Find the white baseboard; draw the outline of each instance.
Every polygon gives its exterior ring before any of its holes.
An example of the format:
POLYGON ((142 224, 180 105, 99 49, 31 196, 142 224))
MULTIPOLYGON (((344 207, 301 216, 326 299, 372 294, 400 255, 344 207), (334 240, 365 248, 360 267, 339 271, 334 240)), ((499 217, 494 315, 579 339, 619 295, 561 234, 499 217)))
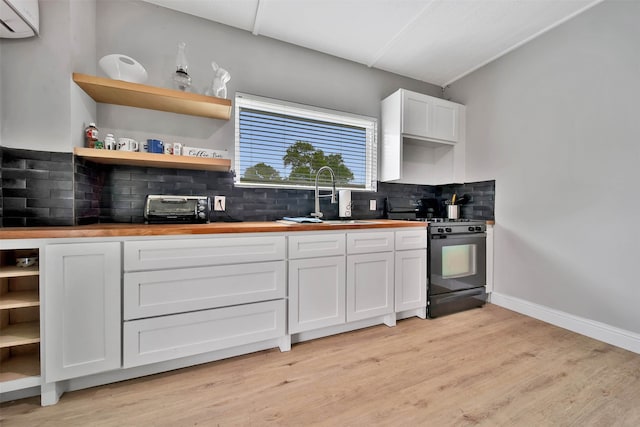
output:
POLYGON ((490 299, 491 303, 554 325, 624 349, 640 354, 640 334, 618 328, 599 322, 577 316, 513 297, 492 291, 490 299))

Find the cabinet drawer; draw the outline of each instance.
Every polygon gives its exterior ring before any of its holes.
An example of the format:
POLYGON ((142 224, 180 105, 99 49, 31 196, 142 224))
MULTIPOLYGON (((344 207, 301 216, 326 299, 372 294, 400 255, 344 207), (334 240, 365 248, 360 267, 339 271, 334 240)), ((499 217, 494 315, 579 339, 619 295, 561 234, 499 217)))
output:
POLYGON ((285 300, 279 300, 259 303, 146 319, 124 322, 123 333, 123 364, 125 368, 179 358, 214 351, 285 336, 285 300))
POLYGON ((131 271, 205 266, 210 265, 231 264, 280 260, 285 259, 285 236, 270 236, 268 237, 228 237, 195 239, 133 241, 124 243, 124 271, 131 271))
POLYGON ((421 249, 427 247, 427 232, 426 228, 422 229, 410 230, 397 231, 395 237, 395 250, 404 250, 421 249))
POLYGON ((289 237, 289 258, 294 259, 341 255, 345 255, 345 233, 335 234, 293 235, 289 237))
POLYGON ((352 233, 347 233, 347 254, 353 254, 394 251, 394 232, 390 231, 386 231, 384 232, 374 232, 352 233))
POLYGON ((218 266, 171 270, 124 273, 124 319, 126 320, 227 306, 261 301, 285 297, 286 278, 284 261, 218 266))

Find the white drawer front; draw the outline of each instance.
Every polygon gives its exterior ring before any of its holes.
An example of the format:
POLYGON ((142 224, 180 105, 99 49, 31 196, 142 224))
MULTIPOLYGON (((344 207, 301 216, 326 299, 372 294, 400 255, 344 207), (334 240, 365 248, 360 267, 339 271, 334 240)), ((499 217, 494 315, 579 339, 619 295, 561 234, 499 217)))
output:
POLYGON ((124 319, 127 320, 248 303, 285 297, 286 278, 285 261, 275 261, 271 262, 207 267, 172 270, 151 271, 124 273, 124 319))
POLYGON ((285 336, 285 300, 279 300, 259 303, 146 319, 124 322, 123 333, 123 364, 125 368, 179 358, 214 351, 285 336))
POLYGON ((394 249, 394 232, 390 231, 382 231, 380 232, 373 232, 351 233, 347 233, 347 253, 352 254, 367 253, 393 251, 394 249))
POLYGON ((327 256, 344 255, 345 251, 345 236, 342 232, 338 234, 295 235, 289 236, 289 259, 307 258, 327 256))
POLYGON ((285 259, 285 252, 286 242, 284 236, 269 236, 265 237, 221 237, 201 239, 159 240, 124 242, 124 271, 130 271, 177 268, 250 262, 281 260, 285 259))
POLYGON ((395 250, 407 250, 427 248, 427 230, 425 227, 424 229, 406 230, 396 232, 395 241, 395 250))

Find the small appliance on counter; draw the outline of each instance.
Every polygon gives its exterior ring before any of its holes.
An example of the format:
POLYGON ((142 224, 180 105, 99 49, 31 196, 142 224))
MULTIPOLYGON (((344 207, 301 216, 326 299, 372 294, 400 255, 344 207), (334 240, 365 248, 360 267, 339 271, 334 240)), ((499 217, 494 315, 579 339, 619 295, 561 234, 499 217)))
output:
POLYGON ((186 224, 208 223, 211 210, 211 204, 209 196, 190 196, 168 195, 147 195, 145 200, 144 217, 146 223, 165 224, 179 223, 186 224))

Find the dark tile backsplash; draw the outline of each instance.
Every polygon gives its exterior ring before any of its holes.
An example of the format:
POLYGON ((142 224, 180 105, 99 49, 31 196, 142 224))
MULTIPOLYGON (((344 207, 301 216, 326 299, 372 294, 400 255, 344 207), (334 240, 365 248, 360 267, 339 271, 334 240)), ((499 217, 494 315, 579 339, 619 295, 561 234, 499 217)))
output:
MULTIPOLYGON (((232 219, 248 221, 267 221, 279 219, 285 216, 306 216, 314 210, 314 190, 307 190, 237 187, 233 185, 233 172, 198 171, 128 166, 113 166, 97 164, 81 158, 74 158, 71 153, 52 153, 0 147, 0 195, 0 212, 3 226, 66 225, 108 222, 142 223, 144 202, 146 194, 172 194, 226 196, 226 212, 212 212, 211 221, 222 221, 232 219)), ((444 200, 450 199, 454 192, 460 197, 466 194, 468 199, 461 209, 463 218, 494 219, 495 181, 432 186, 384 183, 378 182, 378 192, 352 192, 352 217, 361 219, 384 218, 384 202, 387 197, 419 198, 437 198, 444 206, 444 200), (376 199, 377 211, 369 211, 369 201, 376 199)), ((320 207, 326 218, 337 218, 337 207, 323 198, 320 207)))
POLYGON ((2 205, 2 226, 29 226, 70 225, 74 224, 73 162, 72 153, 55 153, 39 151, 15 149, 0 147, 2 175, 1 179, 2 205))

